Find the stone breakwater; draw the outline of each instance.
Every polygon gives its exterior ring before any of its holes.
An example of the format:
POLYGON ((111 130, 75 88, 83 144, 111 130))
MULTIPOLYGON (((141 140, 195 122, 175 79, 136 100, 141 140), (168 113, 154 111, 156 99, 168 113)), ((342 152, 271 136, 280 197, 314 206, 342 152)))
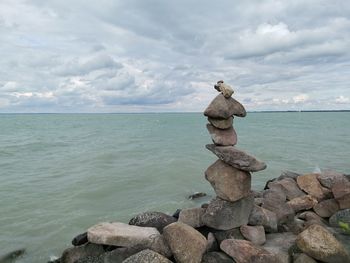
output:
POLYGON ((209 202, 197 207, 178 210, 172 215, 159 212, 144 212, 133 217, 128 224, 117 222, 103 222, 90 227, 86 232, 75 237, 72 241, 72 246, 64 251, 59 259, 50 262, 61 263, 114 263, 119 262, 130 263, 135 262, 144 263, 148 262, 163 263, 169 262, 190 263, 223 263, 227 262, 248 263, 287 263, 291 262, 306 263, 316 262, 345 263, 350 262, 350 180, 349 176, 332 171, 308 174, 299 174, 291 172, 283 172, 279 177, 267 182, 264 190, 257 192, 251 190, 251 173, 265 169, 267 165, 252 156, 236 148, 237 135, 233 127, 233 117, 246 117, 246 112, 242 104, 233 98, 233 89, 221 80, 213 87, 221 93, 210 104, 203 114, 208 117, 207 128, 213 142, 205 147, 219 158, 205 172, 205 177, 214 189, 217 196, 209 202))

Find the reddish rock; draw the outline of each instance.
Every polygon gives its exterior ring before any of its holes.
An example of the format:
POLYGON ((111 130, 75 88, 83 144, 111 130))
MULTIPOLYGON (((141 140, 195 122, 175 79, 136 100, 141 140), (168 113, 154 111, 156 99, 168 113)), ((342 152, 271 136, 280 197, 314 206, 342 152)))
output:
POLYGON ((271 182, 267 185, 270 189, 276 187, 281 187, 281 190, 285 193, 287 200, 291 200, 297 197, 305 195, 305 194, 298 186, 295 180, 291 178, 284 178, 284 179, 276 181, 271 182))
POLYGON ((315 205, 313 208, 313 209, 317 215, 318 214, 320 217, 327 218, 331 216, 339 210, 339 206, 338 202, 334 199, 328 199, 323 201, 322 201, 315 205))
POLYGON ((266 240, 265 235, 265 231, 263 226, 254 226, 242 225, 240 228, 241 233, 245 238, 246 239, 250 241, 254 244, 256 245, 260 245, 264 244, 266 240))
POLYGON ((231 97, 227 98, 226 98, 221 94, 219 94, 208 106, 204 112, 204 115, 208 117, 222 119, 226 119, 234 115, 240 117, 245 117, 246 115, 246 111, 241 103, 231 97))
POLYGON ((219 129, 210 124, 207 124, 207 129, 209 132, 211 136, 212 140, 215 145, 224 146, 232 146, 236 144, 237 142, 237 135, 235 131, 232 126, 230 128, 223 130, 224 129, 219 129))
POLYGON ((253 225, 254 226, 259 225, 263 226, 266 232, 277 232, 277 217, 275 213, 267 209, 254 205, 253 209, 249 217, 249 225, 253 225))
POLYGON ((332 187, 332 192, 336 201, 338 202, 340 209, 343 209, 350 208, 350 181, 348 181, 344 176, 344 179, 337 181, 336 181, 332 187))
POLYGON ((299 211, 311 209, 311 208, 318 203, 317 199, 313 197, 310 195, 303 195, 305 196, 300 196, 295 198, 290 201, 287 202, 293 209, 295 212, 299 212, 299 211))
POLYGON ((218 160, 213 164, 206 170, 205 175, 206 179, 210 182, 216 193, 218 197, 225 200, 233 202, 238 200, 249 195, 251 186, 251 176, 249 172, 242 171, 235 168, 231 166, 220 160, 218 160))
POLYGON ((310 195, 314 197, 319 201, 323 200, 329 197, 330 197, 331 192, 326 188, 322 187, 320 183, 317 178, 320 174, 306 174, 297 177, 297 183, 300 188, 310 195))
POLYGON ((219 129, 229 129, 233 124, 233 117, 229 117, 228 119, 217 119, 208 117, 208 121, 215 127, 219 129))
POLYGON ((243 240, 227 239, 222 242, 220 246, 221 250, 233 258, 236 262, 243 263, 279 263, 275 255, 266 250, 261 247, 255 245, 249 241, 243 240))

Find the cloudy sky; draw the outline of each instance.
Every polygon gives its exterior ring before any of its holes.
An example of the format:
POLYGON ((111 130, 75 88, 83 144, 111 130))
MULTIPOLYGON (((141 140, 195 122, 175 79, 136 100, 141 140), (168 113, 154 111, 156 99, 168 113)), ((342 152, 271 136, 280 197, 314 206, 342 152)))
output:
POLYGON ((350 5, 348 1, 298 0, 283 1, 183 0, 170 1, 156 0, 0 0, 0 112, 137 112, 160 111, 202 111, 216 94, 212 84, 221 79, 234 87, 234 96, 244 104, 248 110, 350 109, 350 5))

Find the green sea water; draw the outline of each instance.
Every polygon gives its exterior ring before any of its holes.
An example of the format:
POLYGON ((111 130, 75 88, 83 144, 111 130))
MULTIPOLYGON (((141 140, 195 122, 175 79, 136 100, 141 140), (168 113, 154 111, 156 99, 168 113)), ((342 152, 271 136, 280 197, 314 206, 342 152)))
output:
MULTIPOLYGON (((205 148, 205 144, 212 143, 205 126, 207 121, 201 113, 153 113, 151 114, 0 114, 0 255, 18 248, 27 248, 27 253, 17 262, 47 262, 51 256, 58 256, 62 250, 69 246, 72 237, 85 231, 89 226, 102 221, 118 221, 127 222, 134 215, 141 211, 154 210, 172 213, 178 208, 196 206, 215 195, 203 174, 206 168, 217 159, 205 148), (187 196, 196 191, 207 192, 209 197, 194 201, 187 200, 187 196)), ((267 179, 279 176, 282 170, 290 170, 302 173, 317 171, 321 169, 332 169, 350 174, 350 112, 295 112, 293 113, 248 113, 246 118, 235 118, 234 126, 238 135, 237 148, 244 150, 267 163, 268 169, 253 174, 253 188, 261 189, 267 179)))

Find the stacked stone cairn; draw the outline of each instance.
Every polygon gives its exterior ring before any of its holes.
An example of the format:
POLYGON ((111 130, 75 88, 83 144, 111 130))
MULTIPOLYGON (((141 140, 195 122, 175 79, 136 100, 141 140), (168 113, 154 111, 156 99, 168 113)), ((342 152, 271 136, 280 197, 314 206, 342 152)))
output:
POLYGON ((232 97, 233 92, 232 88, 220 80, 214 87, 221 93, 210 104, 203 114, 208 117, 207 128, 214 143, 206 146, 219 159, 206 170, 205 176, 214 189, 217 196, 208 203, 203 204, 199 207, 182 209, 171 215, 160 212, 144 212, 133 217, 128 224, 119 222, 103 222, 90 227, 86 232, 75 237, 72 242, 73 247, 66 249, 60 258, 50 262, 61 263, 168 263, 172 262, 185 263, 308 263, 322 262, 335 263, 350 263, 350 176, 332 171, 302 175, 292 172, 284 172, 278 177, 267 182, 265 189, 258 192, 251 190, 251 172, 256 172, 267 168, 264 163, 236 148, 237 137, 232 125, 234 116, 241 117, 247 116, 244 107, 232 97))

